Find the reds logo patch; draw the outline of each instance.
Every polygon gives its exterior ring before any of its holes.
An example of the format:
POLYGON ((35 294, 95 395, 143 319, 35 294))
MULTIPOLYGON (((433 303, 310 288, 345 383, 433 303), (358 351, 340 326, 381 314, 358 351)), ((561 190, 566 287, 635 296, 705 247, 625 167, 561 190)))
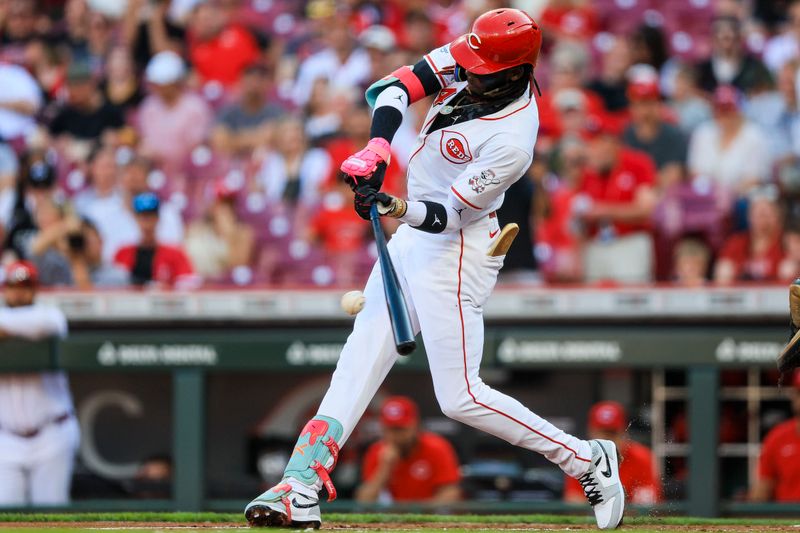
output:
POLYGON ((440 151, 444 158, 455 164, 463 164, 472 161, 472 155, 466 138, 463 134, 454 131, 442 130, 442 134, 440 142, 440 151))
POLYGON ((473 191, 478 194, 482 193, 488 185, 496 185, 500 183, 495 174, 491 169, 486 169, 479 174, 470 178, 468 182, 473 191))

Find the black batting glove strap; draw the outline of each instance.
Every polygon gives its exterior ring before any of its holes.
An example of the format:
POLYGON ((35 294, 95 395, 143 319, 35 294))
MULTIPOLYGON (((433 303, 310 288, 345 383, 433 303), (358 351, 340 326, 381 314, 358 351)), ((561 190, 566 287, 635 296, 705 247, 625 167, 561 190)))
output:
POLYGON ((354 208, 357 214, 364 220, 370 220, 370 208, 376 200, 377 195, 377 191, 372 188, 370 184, 362 184, 354 188, 354 208))

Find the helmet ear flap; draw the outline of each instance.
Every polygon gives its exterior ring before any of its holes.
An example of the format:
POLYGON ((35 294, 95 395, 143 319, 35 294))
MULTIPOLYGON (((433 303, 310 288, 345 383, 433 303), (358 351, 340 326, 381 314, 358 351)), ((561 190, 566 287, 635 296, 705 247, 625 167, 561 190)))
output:
POLYGON ((455 64, 454 73, 454 78, 456 82, 460 82, 467 81, 467 72, 465 68, 458 64, 455 64))

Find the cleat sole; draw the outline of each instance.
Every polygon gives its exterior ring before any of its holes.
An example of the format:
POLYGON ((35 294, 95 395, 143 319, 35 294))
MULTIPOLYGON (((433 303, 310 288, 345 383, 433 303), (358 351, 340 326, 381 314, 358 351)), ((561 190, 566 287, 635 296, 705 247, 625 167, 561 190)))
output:
POLYGON ((248 524, 252 528, 297 528, 308 529, 306 528, 320 529, 321 525, 321 521, 310 521, 306 522, 290 521, 287 515, 283 513, 264 506, 253 506, 247 510, 245 514, 248 524))

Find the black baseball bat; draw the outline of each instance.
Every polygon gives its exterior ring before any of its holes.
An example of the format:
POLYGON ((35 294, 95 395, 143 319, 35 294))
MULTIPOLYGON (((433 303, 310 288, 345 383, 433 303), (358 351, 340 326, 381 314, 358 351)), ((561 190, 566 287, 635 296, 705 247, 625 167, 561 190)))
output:
POLYGON ((415 338, 404 296, 395 270, 388 251, 386 240, 380 221, 377 204, 372 204, 370 211, 370 216, 378 253, 387 307, 393 331, 395 344, 397 352, 402 355, 407 355, 413 352, 416 348, 415 338))

